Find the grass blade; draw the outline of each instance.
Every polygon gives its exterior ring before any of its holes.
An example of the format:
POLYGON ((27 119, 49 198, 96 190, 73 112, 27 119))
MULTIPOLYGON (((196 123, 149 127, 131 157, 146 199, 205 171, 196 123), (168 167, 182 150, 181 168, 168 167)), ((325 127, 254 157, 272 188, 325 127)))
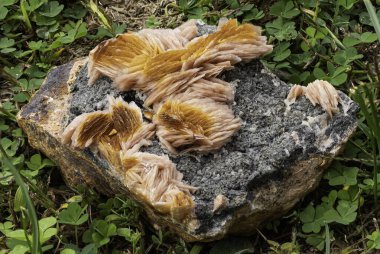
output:
POLYGON ((108 19, 98 6, 93 0, 90 0, 86 5, 90 10, 93 13, 98 17, 103 26, 107 28, 113 35, 114 33, 113 29, 108 20, 108 19))
POLYGON ((25 4, 25 0, 21 0, 20 3, 20 8, 22 13, 23 19, 29 31, 29 32, 33 32, 33 28, 30 21, 26 8, 25 4))
POLYGON ((377 195, 378 191, 377 180, 378 168, 377 159, 377 155, 380 150, 380 134, 379 119, 377 115, 377 110, 374 99, 373 94, 368 88, 367 86, 364 86, 364 96, 362 90, 361 92, 361 87, 358 87, 354 95, 355 100, 357 101, 366 120, 369 127, 367 136, 370 140, 372 146, 373 166, 374 193, 374 203, 377 208, 377 195), (365 95, 369 102, 369 110, 365 100, 365 95))
POLYGON ((23 196, 26 202, 27 212, 27 213, 32 225, 32 246, 31 253, 34 254, 38 254, 42 253, 41 244, 40 245, 39 234, 39 226, 37 217, 35 209, 28 192, 26 185, 23 180, 17 169, 14 167, 4 149, 2 145, 0 143, 0 153, 2 156, 2 160, 5 165, 11 170, 11 172, 15 178, 16 183, 20 186, 23 196))
POLYGON ((331 252, 330 247, 331 249, 331 244, 330 233, 328 223, 325 223, 325 245, 326 243, 325 248, 325 254, 330 254, 331 252))
POLYGON ((374 130, 373 128, 374 134, 374 138, 372 142, 373 149, 374 165, 374 170, 373 174, 374 182, 374 188, 375 206, 377 207, 378 182, 377 179, 378 170, 377 161, 377 155, 380 151, 380 140, 379 119, 377 115, 377 108, 375 104, 375 98, 373 97, 373 93, 369 90, 367 86, 364 87, 364 88, 369 100, 370 107, 374 124, 374 130), (377 153, 376 150, 376 143, 377 145, 377 153))
POLYGON ((380 41, 380 23, 378 18, 376 14, 376 11, 370 0, 364 0, 364 2, 366 6, 368 12, 371 20, 374 27, 379 41, 380 41))

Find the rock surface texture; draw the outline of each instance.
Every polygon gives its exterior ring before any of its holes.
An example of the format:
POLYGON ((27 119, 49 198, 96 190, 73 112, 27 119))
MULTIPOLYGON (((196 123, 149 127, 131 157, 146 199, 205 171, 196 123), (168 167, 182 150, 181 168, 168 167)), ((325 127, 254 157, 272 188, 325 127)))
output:
MULTIPOLYGON (((298 99, 291 106, 284 102, 291 87, 263 68, 259 61, 237 66, 232 70, 220 75, 221 79, 234 84, 236 91, 233 107, 234 113, 242 119, 242 127, 220 151, 207 155, 191 155, 169 156, 183 176, 183 182, 199 189, 193 194, 195 205, 193 216, 182 221, 176 221, 169 216, 158 213, 149 205, 135 197, 123 183, 120 175, 110 167, 107 162, 89 149, 80 150, 61 143, 61 134, 70 121, 80 114, 104 109, 106 105, 106 95, 121 96, 126 102, 134 101, 139 105, 143 105, 136 92, 117 92, 109 79, 104 77, 97 80, 91 88, 87 84, 87 67, 84 60, 57 67, 50 72, 44 84, 28 105, 23 108, 18 116, 18 122, 27 134, 31 145, 40 150, 58 164, 67 183, 72 186, 84 183, 107 195, 122 193, 134 199, 142 205, 152 223, 172 229, 187 241, 210 241, 219 239, 228 234, 249 234, 266 221, 283 215, 308 193, 318 185, 324 170, 355 130, 357 105, 344 94, 339 92, 341 100, 338 113, 334 114, 332 118, 319 106, 313 106, 304 96, 298 99)), ((157 140, 153 140, 153 145, 141 149, 157 155, 167 154, 157 140)))

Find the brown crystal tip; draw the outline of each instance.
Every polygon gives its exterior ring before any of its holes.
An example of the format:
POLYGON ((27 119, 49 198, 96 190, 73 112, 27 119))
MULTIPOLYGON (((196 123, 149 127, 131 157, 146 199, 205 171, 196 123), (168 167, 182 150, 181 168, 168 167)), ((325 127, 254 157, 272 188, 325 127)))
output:
POLYGON ((235 117, 232 110, 226 105, 218 103, 210 99, 204 98, 205 99, 193 98, 185 93, 166 100, 158 109, 153 121, 157 126, 157 135, 160 141, 168 151, 176 154, 180 152, 187 152, 191 151, 206 152, 217 150, 230 140, 233 134, 242 127, 240 119, 235 117))
POLYGON ((287 97, 287 101, 293 104, 297 97, 301 96, 305 96, 313 105, 319 104, 328 114, 330 118, 336 113, 339 111, 338 106, 339 101, 340 103, 340 98, 338 93, 336 89, 328 82, 323 80, 315 80, 314 82, 310 83, 306 87, 298 85, 295 85, 291 88, 287 97))
POLYGON ((148 153, 136 152, 131 150, 127 152, 123 152, 121 156, 122 166, 124 170, 124 181, 127 187, 141 199, 145 201, 152 206, 158 211, 165 214, 170 214, 173 219, 178 220, 182 220, 192 212, 195 205, 191 193, 197 189, 187 184, 182 183, 182 174, 176 170, 175 164, 171 162, 167 156, 160 156, 148 153))
POLYGON ((150 106, 155 103, 159 103, 169 96, 183 92, 194 82, 202 78, 214 78, 224 70, 229 69, 238 62, 251 60, 271 51, 273 46, 266 44, 266 38, 261 35, 261 29, 250 24, 239 25, 236 20, 228 20, 214 33, 195 38, 186 44, 186 40, 195 36, 191 35, 184 38, 184 31, 197 31, 195 22, 186 24, 185 29, 175 31, 177 30, 146 30, 136 34, 125 34, 105 42, 95 48, 90 54, 88 71, 90 79, 90 83, 97 79, 100 73, 112 77, 119 89, 124 91, 132 89, 142 91, 148 95, 145 101, 145 106, 150 106), (164 47, 159 42, 176 40, 179 38, 182 43, 176 43, 179 47, 164 47), (150 35, 153 39, 148 40, 150 35), (144 34, 143 38, 140 33, 144 34))
POLYGON ((109 106, 108 110, 102 111, 98 111, 83 114, 77 117, 67 126, 62 135, 62 142, 66 144, 70 143, 74 146, 82 149, 86 147, 95 146, 105 158, 114 163, 119 164, 114 161, 115 157, 122 148, 128 149, 149 138, 153 135, 155 127, 153 123, 148 124, 143 122, 142 113, 139 107, 133 102, 127 103, 120 97, 116 99, 108 96, 109 106))

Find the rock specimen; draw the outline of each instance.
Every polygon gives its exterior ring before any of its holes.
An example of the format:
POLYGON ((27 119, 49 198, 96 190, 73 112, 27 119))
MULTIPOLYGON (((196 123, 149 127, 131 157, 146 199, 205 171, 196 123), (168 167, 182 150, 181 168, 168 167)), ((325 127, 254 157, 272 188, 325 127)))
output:
MULTIPOLYGON (((290 87, 263 68, 259 61, 236 65, 235 69, 221 73, 239 61, 225 44, 221 49, 229 49, 231 54, 227 57, 212 51, 208 57, 193 59, 179 68, 175 63, 167 75, 163 68, 159 77, 148 75, 138 65, 126 66, 140 75, 127 71, 120 80, 111 67, 105 71, 97 62, 96 50, 90 54, 90 65, 84 60, 60 66, 51 71, 40 90, 18 115, 18 122, 28 135, 31 145, 41 150, 59 165, 65 178, 69 185, 85 183, 108 195, 119 193, 127 195, 140 203, 153 223, 171 228, 188 241, 209 241, 221 238, 227 234, 248 234, 266 221, 284 214, 297 202, 317 186, 323 172, 356 128, 356 104, 341 92, 329 91, 330 87, 318 82, 307 88, 294 87, 289 95, 290 87), (182 72, 194 71, 192 78, 179 83, 182 72), (216 62, 204 65, 208 60, 215 59, 229 60, 221 65, 216 62), (173 126, 173 119, 186 123, 183 127, 173 126), (324 91, 329 100, 321 100, 319 91, 324 91), (202 127, 201 131, 193 127, 195 119, 202 119, 196 125, 202 127), (172 91, 168 84, 180 85, 172 91), (169 92, 172 96, 164 100, 162 96, 169 92), (210 93, 209 87, 214 87, 218 92, 210 93), (100 77, 101 73, 109 76, 116 84, 107 77, 100 77), (143 105, 154 107, 149 110, 144 109, 143 105), (109 154, 110 148, 119 152, 109 154), (148 97, 142 96, 139 92, 147 93, 148 97), (91 80, 86 76, 92 72, 91 80)), ((195 36, 183 37, 173 43, 163 43, 159 49, 153 48, 149 54, 168 49, 180 51, 192 48, 190 39, 195 36)), ((184 30, 188 36, 193 31, 191 26, 185 25, 169 33, 178 37, 184 30)), ((196 45, 201 45, 207 36, 193 39, 196 45)), ((255 55, 250 47, 239 59, 243 59, 249 51, 250 59, 255 55)), ((137 63, 145 63, 147 56, 139 54, 137 63)), ((141 36, 128 35, 128 40, 140 40, 141 36)), ((227 22, 234 29, 244 29, 227 22)), ((215 31, 210 38, 218 37, 215 31)), ((163 39, 151 37, 153 41, 163 39)))
POLYGON ((197 189, 182 182, 182 176, 168 157, 140 151, 141 147, 151 145, 150 138, 156 134, 162 146, 173 155, 195 152, 208 154, 217 151, 224 146, 241 127, 241 119, 235 116, 230 104, 234 101, 233 87, 228 83, 215 77, 224 70, 231 69, 233 64, 243 61, 248 61, 272 50, 272 46, 266 44, 266 38, 261 36, 260 29, 250 24, 238 24, 237 20, 226 20, 212 33, 198 36, 198 21, 192 20, 175 29, 145 29, 137 33, 125 33, 100 44, 90 52, 87 66, 90 86, 102 75, 110 77, 121 91, 135 90, 142 93, 144 105, 149 111, 151 123, 144 123, 141 109, 133 101, 128 104, 120 97, 116 99, 108 95, 108 110, 100 110, 79 115, 68 125, 62 135, 62 142, 78 148, 89 148, 107 161, 110 167, 124 177, 124 183, 131 191, 158 211, 169 214, 176 220, 184 220, 193 217, 195 205, 191 194, 197 189))

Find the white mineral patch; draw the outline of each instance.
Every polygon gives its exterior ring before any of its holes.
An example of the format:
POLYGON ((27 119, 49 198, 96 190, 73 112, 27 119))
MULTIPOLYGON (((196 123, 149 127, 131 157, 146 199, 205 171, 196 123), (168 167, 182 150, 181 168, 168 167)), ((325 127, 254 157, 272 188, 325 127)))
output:
POLYGON ((293 139, 296 145, 299 145, 300 143, 300 141, 299 136, 297 132, 293 131, 291 134, 291 136, 293 139))
POLYGON ((284 103, 286 107, 284 114, 285 116, 288 115, 288 114, 291 110, 291 106, 294 102, 295 101, 290 101, 286 99, 285 98, 284 103))
POLYGON ((342 106, 343 113, 346 117, 348 115, 347 113, 349 109, 353 108, 352 107, 353 102, 350 100, 351 101, 341 100, 340 102, 342 106))
POLYGON ((196 24, 202 26, 206 24, 202 21, 203 20, 198 19, 196 20, 196 24))
POLYGON ((140 92, 136 92, 136 96, 139 100, 144 101, 146 100, 147 96, 147 95, 140 92))
POLYGON ((50 103, 54 101, 55 100, 51 97, 48 97, 47 102, 48 103, 50 103))
POLYGON ((239 84, 240 80, 239 79, 235 79, 237 80, 232 80, 234 81, 230 82, 229 83, 233 89, 235 94, 236 88, 239 84))
POLYGON ((283 84, 283 82, 282 84, 278 78, 277 80, 277 76, 273 73, 268 70, 269 69, 263 68, 262 68, 260 72, 260 73, 269 75, 270 76, 273 78, 273 85, 277 87, 281 85, 282 86, 283 84))
POLYGON ((325 131, 324 130, 327 126, 328 124, 327 115, 325 112, 324 114, 317 116, 313 117, 309 116, 307 116, 307 120, 302 121, 302 125, 304 125, 308 127, 313 130, 317 134, 318 134, 325 131))
POLYGON ((251 132, 255 132, 257 129, 257 125, 254 124, 252 125, 251 126, 248 130, 251 132))
MULTIPOLYGON (((280 86, 281 85, 282 85, 279 80, 274 80, 273 85, 276 87, 280 86)), ((273 75, 274 75, 274 74, 273 73, 273 75)))
POLYGON ((334 140, 330 137, 323 136, 319 138, 316 142, 317 146, 319 149, 319 150, 323 152, 327 150, 334 142, 334 140))

